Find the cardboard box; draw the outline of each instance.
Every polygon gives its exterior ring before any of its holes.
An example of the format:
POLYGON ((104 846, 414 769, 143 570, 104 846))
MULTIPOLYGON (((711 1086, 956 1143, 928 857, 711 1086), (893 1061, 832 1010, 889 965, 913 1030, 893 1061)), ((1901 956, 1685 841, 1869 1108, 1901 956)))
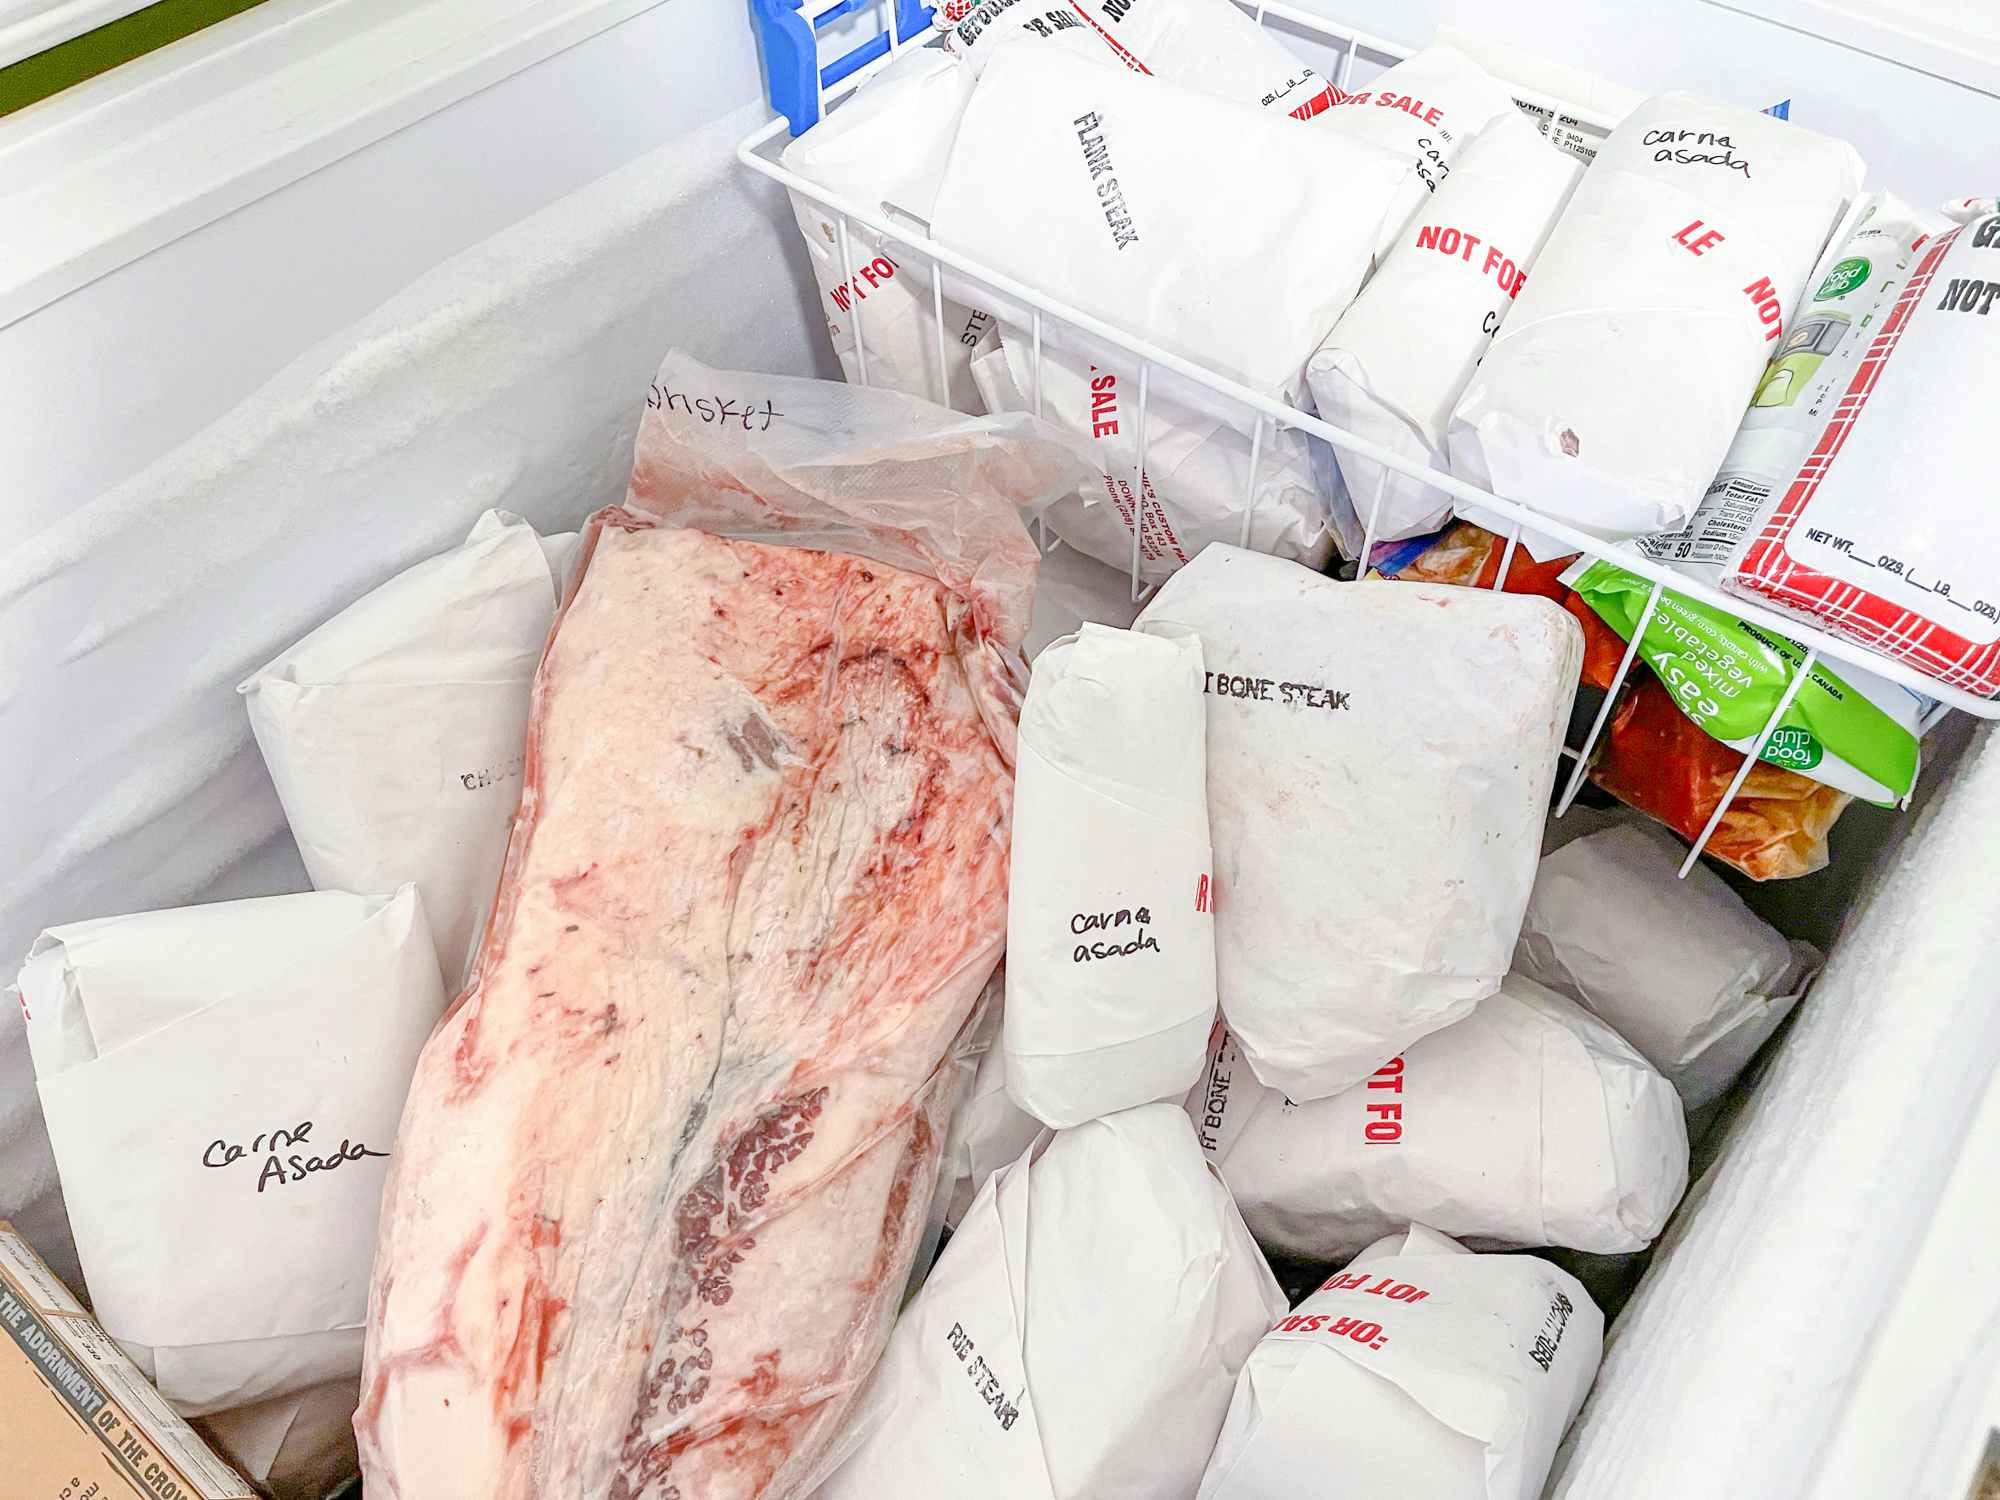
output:
POLYGON ((9 1224, 0 1220, 0 1471, 7 1500, 254 1500, 255 1491, 202 1443, 9 1224))

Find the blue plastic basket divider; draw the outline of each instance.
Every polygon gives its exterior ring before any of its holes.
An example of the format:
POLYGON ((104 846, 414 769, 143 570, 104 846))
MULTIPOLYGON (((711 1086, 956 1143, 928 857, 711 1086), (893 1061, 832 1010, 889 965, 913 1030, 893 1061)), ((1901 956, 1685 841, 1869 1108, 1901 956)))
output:
POLYGON ((768 101, 775 112, 784 115, 794 136, 800 135, 819 120, 821 93, 890 51, 893 37, 908 41, 929 35, 932 8, 918 0, 841 0, 808 18, 803 9, 804 0, 752 0, 752 19, 762 48, 768 101), (890 27, 824 62, 820 61, 818 33, 844 17, 884 7, 891 19, 890 27))

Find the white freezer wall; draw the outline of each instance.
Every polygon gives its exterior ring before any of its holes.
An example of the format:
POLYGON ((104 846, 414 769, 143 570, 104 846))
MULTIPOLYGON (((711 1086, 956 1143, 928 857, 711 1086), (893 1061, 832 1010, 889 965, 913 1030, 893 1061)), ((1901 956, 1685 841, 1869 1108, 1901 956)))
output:
POLYGON ((1571 66, 1648 95, 1673 88, 1760 109, 1789 96, 1793 122, 1856 142, 1868 166, 1870 185, 1895 191, 1916 205, 1934 210, 1946 197, 1990 191, 1990 142, 2000 137, 2000 98, 1703 0, 1338 0, 1292 0, 1299 8, 1335 17, 1391 40, 1420 45, 1442 24, 1571 66))
MULTIPOLYGON (((157 458, 241 401, 298 356, 415 281, 422 273, 593 180, 762 96, 757 53, 741 0, 666 0, 380 139, 79 287, 0 330, 0 555, 157 458)), ((792 374, 836 371, 816 324, 816 293, 805 275, 792 304, 744 309, 745 315, 779 320, 797 336, 784 361, 792 374)), ((6 203, 10 132, 24 130, 35 108, 0 122, 0 206, 6 203)), ((715 295, 727 296, 732 272, 723 242, 711 245, 715 295)), ((692 260, 705 247, 681 240, 662 252, 692 260)), ((36 234, 32 217, 7 224, 7 236, 36 234)), ((726 366, 727 348, 701 352, 726 366)), ((161 53, 132 66, 158 66, 161 53)), ((71 109, 72 95, 50 102, 71 109)))

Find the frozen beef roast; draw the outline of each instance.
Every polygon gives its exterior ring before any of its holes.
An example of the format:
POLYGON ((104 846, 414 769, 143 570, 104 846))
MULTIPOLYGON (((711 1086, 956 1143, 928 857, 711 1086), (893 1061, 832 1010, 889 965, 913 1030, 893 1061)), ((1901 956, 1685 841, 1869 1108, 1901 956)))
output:
POLYGON ((359 1433, 370 1500, 740 1500, 797 1494, 884 1343, 935 1183, 949 1102, 944 1058, 994 967, 1004 939, 1011 771, 989 725, 1009 722, 990 700, 960 599, 933 580, 853 556, 721 539, 613 509, 592 524, 584 574, 556 627, 537 679, 523 799, 473 986, 422 1053, 384 1206, 359 1433))

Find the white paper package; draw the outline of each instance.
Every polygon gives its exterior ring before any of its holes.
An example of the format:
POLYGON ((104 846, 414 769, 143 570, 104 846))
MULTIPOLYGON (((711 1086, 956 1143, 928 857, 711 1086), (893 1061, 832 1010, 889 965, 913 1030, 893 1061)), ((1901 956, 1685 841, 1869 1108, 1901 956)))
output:
POLYGON ((189 1417, 224 1411, 358 1375, 378 1204, 416 1053, 444 1008, 434 949, 415 886, 405 885, 391 897, 321 891, 86 921, 47 930, 36 940, 19 974, 18 994, 71 1223, 97 1317, 172 1404, 189 1417))
POLYGON ((999 46, 1022 39, 1054 43, 1216 95, 1303 119, 1310 119, 1335 103, 1337 91, 1284 47, 1277 37, 1228 0, 1063 0, 985 0, 968 8, 939 5, 936 18, 946 48, 979 69, 999 46))
POLYGON ((1203 1147, 1221 1171, 1258 1242, 1274 1252, 1317 1260, 1340 1260, 1403 1223, 1422 1222, 1483 1249, 1555 1245, 1604 1254, 1642 1250, 1659 1233, 1687 1185, 1688 1142, 1682 1108, 1673 1088, 1636 1050, 1573 1001, 1511 974, 1469 1017, 1413 1044, 1359 1086, 1329 1099, 1300 1102, 1259 1084, 1229 1036, 1219 1041, 1207 1076, 1188 1097, 1203 1147))
MULTIPOLYGON (((1352 299, 1369 267, 1374 238, 1406 171, 1394 154, 1344 134, 1117 68, 1072 52, 1024 45, 998 48, 974 88, 937 196, 932 233, 941 244, 1263 393, 1294 388, 1310 353, 1352 299)), ((1025 306, 996 296, 990 308, 1006 324, 1027 327, 1033 314, 1025 306)))
MULTIPOLYGON (((1255 448, 1257 483, 1250 489, 1253 438, 1209 413, 1150 391, 1146 419, 1146 473, 1140 515, 1139 575, 1143 580, 1164 580, 1211 542, 1223 541, 1320 567, 1332 553, 1328 507, 1318 494, 1305 438, 1297 429, 1267 430, 1255 448)), ((1051 532, 1078 550, 1128 575, 1132 564, 1133 494, 1138 457, 1137 406, 1133 379, 1072 351, 1043 348, 1040 411, 1047 419, 1085 439, 1101 465, 1101 482, 1059 499, 1042 514, 1051 532)), ((999 347, 975 357, 973 374, 989 412, 1035 410, 1032 340, 1015 330, 1002 328, 999 347)))
POLYGON ((1184 1113, 1172 1104, 1151 1104, 1044 1137, 983 1188, 915 1300, 904 1310, 849 1435, 859 1446, 817 1493, 818 1500, 1149 1500, 1193 1493, 1224 1419, 1237 1373, 1271 1322, 1286 1311, 1283 1295, 1223 1187, 1206 1166, 1184 1113))
POLYGON ((1890 193, 1875 193, 1864 202, 1843 242, 1823 258, 1781 342, 1771 350, 1771 359, 1725 458, 1684 528, 1638 541, 1641 552, 1703 582, 1718 586, 1728 560, 1747 535, 1772 493, 1788 484, 1828 419, 1854 367, 1905 280, 1918 248, 1933 232, 1929 222, 1890 193))
MULTIPOLYGON (((904 246, 851 220, 845 257, 834 216, 794 191, 789 195, 822 298, 822 313, 847 380, 860 383, 865 357, 867 383, 936 401, 943 390, 953 408, 976 414, 982 410, 969 371, 974 352, 991 339, 992 318, 947 297, 944 304, 943 385, 939 379, 940 348, 929 269, 913 261, 904 246)), ((972 90, 974 75, 960 60, 932 47, 911 47, 785 148, 781 164, 822 188, 870 206, 891 205, 902 213, 889 219, 919 233, 930 218, 939 180, 972 90)))
POLYGON ((520 789, 531 681, 549 631, 574 534, 542 539, 520 518, 489 510, 461 546, 418 564, 375 589, 296 643, 238 686, 309 876, 317 889, 370 892, 417 884, 446 981, 455 990, 492 897, 520 789))
POLYGON ((1676 877, 1685 850, 1655 825, 1624 823, 1580 838, 1542 860, 1516 949, 1515 972, 1570 998, 1605 1021, 1673 1083, 1689 1112, 1720 1095, 1798 1002, 1820 961, 1811 945, 1789 941, 1756 916, 1710 867, 1699 862, 1684 881, 1676 877))
POLYGON ((1724 570, 1724 588, 1813 620, 1815 624, 1901 660, 1943 683, 1986 697, 2000 692, 2000 570, 1993 565, 1993 511, 1964 480, 1989 453, 1988 417, 1997 345, 1990 292, 2000 284, 2000 214, 1970 222, 1926 244, 1838 399, 1835 413, 1790 481, 1764 505, 1724 570))
MULTIPOLYGON (((1523 116, 1514 111, 1491 122, 1460 152, 1457 166, 1393 243, 1365 288, 1308 363, 1308 380, 1319 415, 1416 463, 1447 469, 1446 432, 1451 412, 1525 281, 1536 256, 1582 170, 1582 163, 1549 143, 1523 116)), ((1352 450, 1340 449, 1338 459, 1361 531, 1375 510, 1374 537, 1390 541, 1436 530, 1452 512, 1451 496, 1352 450)))
POLYGON ((1327 126, 1390 151, 1405 165, 1395 204, 1378 229, 1378 251, 1383 253, 1448 177, 1460 152, 1492 122, 1519 113, 1505 85, 1459 48, 1438 42, 1387 69, 1361 92, 1337 93, 1327 126))
MULTIPOLYGON (((1618 125, 1579 184, 1525 287, 1453 414, 1449 439, 1455 474, 1597 535, 1618 539, 1678 528, 1692 513, 1730 445, 1760 375, 1827 239, 1859 191, 1863 167, 1850 145, 1755 112, 1670 93, 1651 99, 1618 125)), ((1553 544, 1529 538, 1538 557, 1553 544)))
POLYGON ((1017 1104, 1048 1125, 1060 1128, 1145 1103, 1183 1098, 1202 1070, 1216 1006, 1201 643, 1085 624, 1076 637, 1052 645, 1035 663, 1020 719, 1009 883, 1007 993, 1002 1032, 1008 1092, 1017 1104))
POLYGON ((1601 1358, 1604 1322, 1599 1308, 1575 1277, 1546 1261, 1526 1255, 1474 1255, 1445 1235, 1416 1224, 1371 1246, 1275 1325, 1240 1373, 1228 1419, 1199 1491, 1200 1500, 1294 1500, 1307 1495, 1397 1496, 1401 1500, 1536 1500, 1563 1434, 1583 1403, 1601 1358))
POLYGON ((1336 582, 1289 562, 1215 545, 1167 582, 1139 618, 1139 630, 1201 639, 1207 676, 1209 806, 1215 859, 1218 981, 1222 1010, 1259 1079, 1297 1099, 1318 1099, 1351 1087, 1418 1038, 1465 1016, 1506 974, 1533 879, 1546 806, 1581 662, 1581 631, 1548 599, 1443 586, 1336 582))

